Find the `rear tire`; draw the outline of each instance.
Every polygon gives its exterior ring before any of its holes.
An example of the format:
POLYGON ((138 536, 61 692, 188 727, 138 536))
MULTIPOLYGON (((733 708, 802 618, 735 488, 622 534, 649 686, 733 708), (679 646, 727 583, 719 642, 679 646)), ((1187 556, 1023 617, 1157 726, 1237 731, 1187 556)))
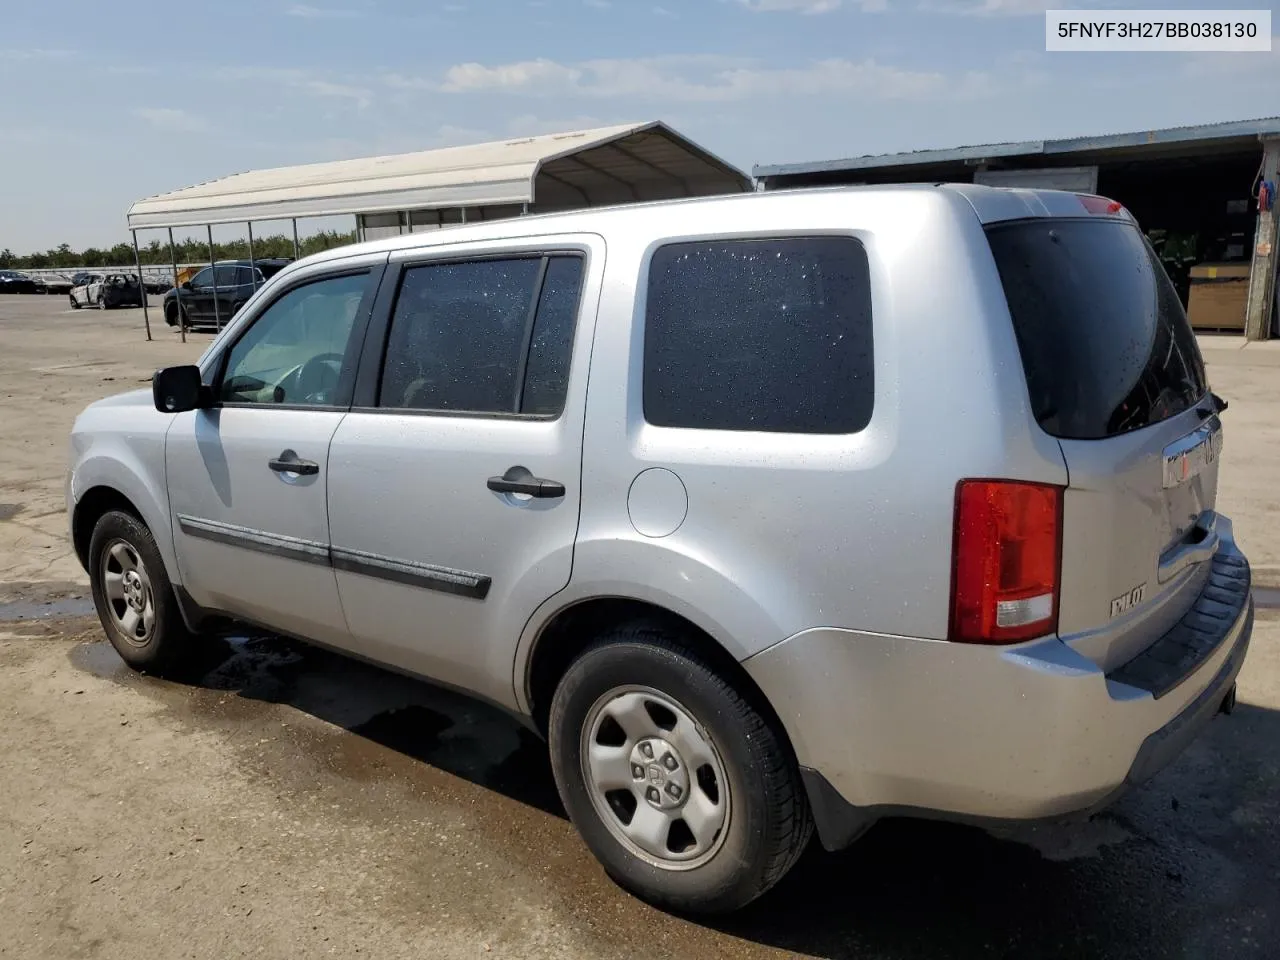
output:
POLYGON ((632 623, 611 629, 572 663, 561 680, 550 705, 549 738, 553 769, 561 800, 589 848, 616 882, 646 901, 682 912, 718 913, 742 908, 777 883, 797 861, 813 834, 812 818, 790 747, 771 721, 703 659, 680 642, 680 635, 658 624, 632 623))
MULTIPOLYGON (((173 328, 179 325, 180 315, 186 314, 175 301, 169 301, 164 308, 164 313, 166 324, 173 328)), ((189 330, 191 325, 189 319, 188 319, 185 325, 189 330)))
POLYGON ((69 299, 71 308, 76 310, 80 309, 80 305, 72 295, 69 295, 69 299))
POLYGON ((170 581, 152 534, 140 520, 125 511, 113 510, 104 514, 95 525, 89 548, 89 572, 94 603, 108 639, 124 661, 134 669, 159 675, 180 668, 196 651, 196 639, 186 628, 170 581))

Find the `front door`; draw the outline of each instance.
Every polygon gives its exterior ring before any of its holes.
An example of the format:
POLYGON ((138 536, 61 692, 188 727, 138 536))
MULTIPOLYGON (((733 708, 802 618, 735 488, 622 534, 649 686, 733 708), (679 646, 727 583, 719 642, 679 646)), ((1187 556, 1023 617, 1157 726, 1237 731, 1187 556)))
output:
POLYGON ((333 558, 342 602, 358 653, 510 704, 514 653, 521 630, 537 607, 568 584, 578 521, 581 450, 589 352, 605 252, 599 237, 576 237, 551 247, 467 260, 392 263, 384 285, 399 284, 390 316, 379 392, 345 418, 334 437, 329 460, 329 500, 333 558))
POLYGON ((348 407, 358 353, 379 267, 369 267, 292 284, 260 312, 218 359, 210 379, 218 402, 213 408, 178 414, 167 436, 166 459, 175 543, 184 587, 198 604, 287 633, 342 646, 348 638, 330 560, 326 499, 329 444, 348 407))

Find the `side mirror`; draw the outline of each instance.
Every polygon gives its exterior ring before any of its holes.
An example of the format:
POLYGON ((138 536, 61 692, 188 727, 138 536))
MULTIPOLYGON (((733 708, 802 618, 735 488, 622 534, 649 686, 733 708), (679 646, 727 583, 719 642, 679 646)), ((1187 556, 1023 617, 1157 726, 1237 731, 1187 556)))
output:
POLYGON ((211 406, 211 391, 202 382, 200 369, 194 365, 184 365, 165 368, 157 371, 153 376, 153 399, 156 409, 163 413, 177 413, 211 406))
POLYGON ((193 288, 190 281, 184 281, 181 285, 181 289, 189 291, 193 288))

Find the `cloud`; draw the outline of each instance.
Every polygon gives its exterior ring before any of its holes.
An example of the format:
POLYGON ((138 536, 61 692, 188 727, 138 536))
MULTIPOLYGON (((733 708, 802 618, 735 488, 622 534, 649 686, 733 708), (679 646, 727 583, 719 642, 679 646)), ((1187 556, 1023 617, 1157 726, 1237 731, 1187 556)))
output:
POLYGON ((158 107, 139 107, 132 111, 134 115, 140 118, 158 130, 169 132, 202 132, 208 130, 208 124, 204 119, 183 109, 158 107))
POLYGON ((485 90, 520 90, 564 88, 575 86, 582 77, 582 71, 545 59, 537 59, 490 67, 474 62, 451 66, 446 72, 444 81, 440 88, 444 92, 456 93, 485 90))
POLYGON ((933 12, 972 16, 996 17, 1001 16, 1021 16, 1042 14, 1049 9, 1057 9, 1064 6, 1063 0, 925 0, 921 8, 933 12))
POLYGON ((589 115, 579 115, 567 118, 553 119, 545 119, 533 114, 524 114, 511 119, 507 124, 507 135, 514 137, 525 137, 597 128, 607 125, 605 121, 598 117, 589 115))
MULTIPOLYGON (((754 12, 795 12, 807 15, 824 14, 841 8, 844 4, 843 0, 737 0, 742 5, 754 12)), ((882 12, 888 8, 887 0, 857 0, 850 5, 859 7, 863 12, 882 12)))
POLYGON ((674 11, 662 6, 654 6, 652 9, 653 14, 656 16, 667 19, 680 19, 680 15, 674 11))
POLYGON ((366 88, 333 82, 320 79, 303 79, 293 84, 295 88, 314 96, 325 98, 347 99, 353 101, 361 110, 371 104, 371 92, 366 88))
POLYGON ((1183 71, 1189 76, 1221 78, 1248 78, 1252 81, 1261 83, 1274 82, 1280 70, 1280 36, 1273 36, 1271 52, 1251 52, 1244 55, 1226 52, 1200 53, 1189 55, 1183 71))
POLYGON ((307 70, 295 68, 260 67, 229 67, 216 70, 215 77, 224 81, 278 84, 305 95, 323 99, 348 100, 362 110, 372 103, 372 91, 365 87, 332 80, 307 70))
POLYGON ((917 71, 883 64, 871 59, 856 61, 836 57, 794 67, 763 67, 749 60, 711 55, 684 55, 626 59, 598 59, 570 65, 544 59, 489 66, 477 63, 460 64, 447 69, 442 83, 397 75, 385 79, 390 85, 402 88, 434 89, 446 93, 500 92, 530 96, 570 96, 695 103, 724 102, 773 97, 826 95, 888 99, 958 99, 992 95, 994 85, 986 74, 972 71, 955 77, 938 71, 917 71))
POLYGON ((0 62, 22 62, 69 59, 76 56, 76 52, 68 49, 46 48, 0 48, 0 62))
POLYGON ((353 19, 361 16, 361 12, 357 10, 338 8, 321 8, 305 4, 293 4, 285 10, 286 15, 293 17, 307 19, 353 19))

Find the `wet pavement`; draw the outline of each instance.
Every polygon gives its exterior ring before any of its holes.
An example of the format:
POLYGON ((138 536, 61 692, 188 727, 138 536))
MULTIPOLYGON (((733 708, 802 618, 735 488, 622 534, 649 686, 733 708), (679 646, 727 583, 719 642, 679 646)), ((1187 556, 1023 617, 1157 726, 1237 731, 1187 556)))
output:
MULTIPOLYGON (((536 930, 489 934, 504 956, 542 955, 537 944, 556 945, 550 955, 679 957, 798 955, 821 957, 1274 957, 1280 954, 1280 706, 1279 617, 1263 613, 1235 715, 1219 719, 1174 767, 1094 820, 998 837, 974 828, 903 820, 882 822, 851 850, 832 856, 814 847, 779 888, 737 916, 700 923, 660 913, 624 895, 601 873, 563 817, 543 743, 520 724, 494 709, 432 686, 300 644, 268 637, 239 637, 210 643, 206 660, 180 681, 163 681, 129 672, 105 641, 77 642, 65 651, 76 674, 108 681, 118 696, 149 701, 184 729, 212 733, 249 777, 283 802, 337 810, 340 822, 370 828, 405 855, 372 915, 419 916, 446 927, 485 927, 494 918, 533 909, 541 918, 536 930), (433 824, 424 848, 420 824, 433 824)), ((40 622, 27 629, 52 630, 67 622, 94 633, 92 621, 40 622)))

